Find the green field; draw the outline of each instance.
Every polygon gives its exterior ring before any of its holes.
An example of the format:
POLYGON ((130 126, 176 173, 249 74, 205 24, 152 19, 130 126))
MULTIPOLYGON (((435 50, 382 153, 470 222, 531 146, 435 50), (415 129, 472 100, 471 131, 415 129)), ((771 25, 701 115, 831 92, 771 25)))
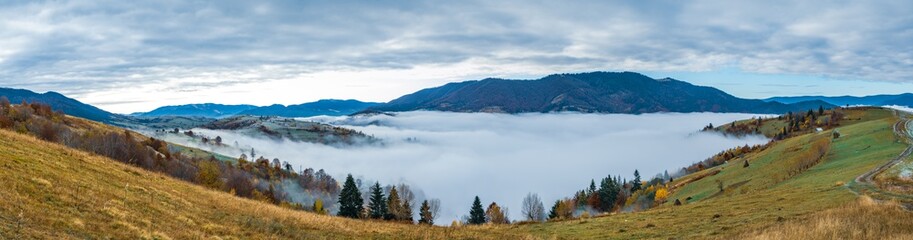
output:
MULTIPOLYGON (((657 208, 633 214, 617 214, 596 218, 540 224, 513 226, 511 230, 520 233, 531 233, 537 237, 566 239, 583 238, 616 239, 647 238, 666 239, 676 237, 685 239, 733 236, 742 232, 769 227, 780 221, 807 218, 808 214, 844 205, 852 202, 857 197, 844 186, 857 176, 890 160, 906 148, 905 144, 894 141, 892 126, 896 121, 890 111, 875 109, 866 111, 852 112, 852 116, 864 119, 847 121, 838 129, 844 136, 833 141, 829 152, 822 162, 796 176, 787 177, 783 162, 807 148, 809 140, 818 137, 830 137, 830 131, 803 135, 782 141, 763 151, 705 171, 721 170, 719 174, 707 177, 676 190, 669 199, 693 199, 681 206, 673 206, 669 203, 657 208), (725 192, 719 193, 717 179, 724 182, 725 192), (752 164, 744 169, 741 164, 747 159, 752 164)), ((676 181, 684 181, 693 176, 687 176, 676 181)))

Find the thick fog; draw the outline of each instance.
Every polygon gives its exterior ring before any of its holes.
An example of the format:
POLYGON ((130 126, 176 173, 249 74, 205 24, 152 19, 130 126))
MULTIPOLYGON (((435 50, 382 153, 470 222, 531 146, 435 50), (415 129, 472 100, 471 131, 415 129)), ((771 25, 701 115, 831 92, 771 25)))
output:
MULTIPOLYGON (((519 220, 522 198, 529 192, 538 193, 547 205, 588 185, 591 179, 617 175, 630 179, 636 168, 646 179, 666 170, 674 171, 730 147, 767 142, 764 137, 731 138, 712 133, 699 133, 699 129, 710 123, 716 125, 757 116, 752 114, 682 113, 644 114, 640 115, 563 113, 559 114, 521 114, 453 113, 420 111, 358 118, 315 117, 308 120, 331 123, 359 130, 384 140, 382 145, 336 147, 314 144, 251 138, 229 132, 195 129, 194 131, 212 136, 220 135, 227 144, 256 149, 257 154, 290 162, 297 170, 300 166, 326 170, 342 182, 346 173, 372 181, 379 181, 383 184, 408 183, 428 197, 441 199, 442 209, 438 223, 445 224, 467 214, 474 196, 478 195, 486 205, 493 201, 509 208, 511 219, 519 220)), ((215 151, 232 156, 241 154, 238 150, 223 148, 215 151)))
POLYGON ((911 113, 913 113, 913 108, 908 107, 906 106, 892 105, 884 106, 884 107, 891 108, 897 110, 906 112, 911 113))

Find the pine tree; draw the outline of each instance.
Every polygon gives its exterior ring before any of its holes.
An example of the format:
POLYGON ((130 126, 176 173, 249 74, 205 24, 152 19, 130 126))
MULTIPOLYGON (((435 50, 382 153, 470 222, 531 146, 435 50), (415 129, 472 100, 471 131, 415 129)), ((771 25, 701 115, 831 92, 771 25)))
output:
POLYGON ((383 190, 378 181, 375 185, 370 188, 371 194, 368 209, 370 212, 369 217, 375 219, 379 219, 386 218, 388 214, 387 201, 384 195, 383 190))
POLYGON ((411 205, 407 199, 403 199, 402 201, 402 205, 401 209, 402 213, 402 220, 411 223, 413 222, 413 213, 411 207, 411 205))
POLYGON ((551 208, 549 213, 548 216, 549 219, 556 219, 559 217, 558 208, 559 208, 561 204, 561 200, 556 200, 556 201, 552 208, 551 208))
POLYGON ((433 225, 433 217, 428 200, 424 200, 421 205, 420 210, 420 215, 419 224, 424 224, 433 225))
POLYGON ((611 176, 603 179, 600 185, 600 189, 596 191, 599 198, 599 204, 598 208, 603 211, 610 211, 614 209, 615 203, 617 199, 618 193, 620 191, 620 187, 616 181, 611 176))
POLYGON ((469 219, 468 220, 468 224, 472 224, 479 225, 486 223, 486 216, 480 200, 478 196, 476 196, 470 211, 469 219))
POLYGON ((346 179, 341 190, 338 202, 340 207, 339 208, 338 216, 353 218, 358 218, 359 214, 363 211, 363 200, 361 196, 361 193, 356 185, 354 180, 351 174, 349 174, 346 179))
POLYGON ((591 183, 589 187, 589 192, 588 190, 587 194, 594 194, 597 189, 595 183, 594 179, 591 179, 591 183))
POLYGON ((635 170, 634 174, 634 178, 631 191, 633 192, 641 189, 642 185, 642 182, 641 177, 638 170, 635 170))
POLYGON ((387 215, 385 216, 385 220, 403 220, 403 213, 400 198, 395 186, 390 189, 389 195, 387 201, 387 215))

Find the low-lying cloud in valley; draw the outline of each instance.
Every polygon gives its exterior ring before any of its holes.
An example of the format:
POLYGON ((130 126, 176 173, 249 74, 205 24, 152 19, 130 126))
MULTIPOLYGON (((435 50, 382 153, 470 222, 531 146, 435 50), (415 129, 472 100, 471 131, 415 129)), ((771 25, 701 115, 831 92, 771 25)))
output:
MULTIPOLYGON (((345 118, 317 117, 306 120, 333 122, 382 139, 384 144, 358 146, 336 147, 316 144, 253 138, 228 132, 199 129, 193 130, 211 136, 220 135, 226 143, 254 147, 259 155, 290 162, 297 170, 300 166, 326 170, 341 182, 347 173, 372 181, 378 180, 383 184, 408 183, 428 197, 441 199, 442 209, 438 223, 445 224, 467 214, 474 196, 478 195, 486 204, 493 201, 509 208, 512 219, 520 220, 522 198, 529 192, 538 193, 547 205, 588 185, 591 179, 598 179, 610 175, 631 179, 636 168, 647 178, 667 170, 671 173, 680 168, 704 159, 722 150, 735 146, 765 143, 767 139, 757 136, 734 138, 712 133, 702 133, 697 131, 709 123, 716 125, 757 116, 752 114, 694 113, 671 113, 635 115, 562 113, 558 114, 520 114, 516 115, 477 113, 405 112, 394 116, 380 115, 350 119, 345 118)), ((241 151, 229 149, 214 150, 232 156, 239 156, 241 151)))

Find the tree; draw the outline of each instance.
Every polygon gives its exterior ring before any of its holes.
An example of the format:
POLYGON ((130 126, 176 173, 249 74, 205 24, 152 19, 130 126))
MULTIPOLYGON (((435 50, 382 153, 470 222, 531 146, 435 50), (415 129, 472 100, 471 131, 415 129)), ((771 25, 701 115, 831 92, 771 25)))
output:
POLYGON ((401 213, 401 220, 410 222, 411 224, 413 221, 413 213, 411 207, 410 201, 406 201, 404 198, 402 202, 401 213))
POLYGON ((220 177, 221 173, 218 166, 215 162, 205 160, 198 162, 198 168, 199 168, 196 180, 200 184, 206 187, 213 189, 222 189, 222 181, 220 177))
POLYGON ((314 202, 312 208, 315 213, 321 215, 326 214, 326 210, 324 209, 323 202, 321 199, 317 198, 314 202))
POLYGON ((379 184, 379 181, 372 186, 369 191, 371 192, 370 201, 368 207, 370 213, 369 217, 375 219, 382 219, 387 217, 388 213, 387 201, 384 195, 383 190, 379 184))
POLYGON ((632 185, 631 192, 639 190, 642 188, 642 182, 641 177, 638 170, 635 170, 634 175, 634 179, 632 185))
POLYGON ((467 223, 469 224, 473 224, 478 225, 486 223, 486 216, 480 200, 478 196, 475 196, 475 198, 471 208, 469 218, 467 223))
POLYGON ((668 190, 664 187, 660 187, 660 188, 656 190, 654 198, 654 200, 661 203, 665 202, 666 198, 668 198, 669 194, 668 190))
POLYGON ((431 207, 428 200, 424 200, 421 205, 420 210, 420 215, 419 224, 424 224, 433 225, 434 219, 433 221, 433 216, 431 211, 431 207))
POLYGON ((410 186, 401 182, 397 187, 398 191, 400 200, 402 203, 402 220, 413 222, 413 211, 412 207, 415 203, 415 195, 412 191, 410 186))
POLYGON ((7 109, 10 109, 11 105, 10 106, 10 102, 6 96, 0 96, 0 110, 3 110, 0 113, 4 113, 5 114, 7 113, 7 109))
POLYGON ((548 217, 550 219, 557 219, 558 217, 558 208, 559 208, 561 204, 561 200, 556 200, 555 204, 552 206, 549 212, 548 217))
POLYGON ((395 186, 391 187, 387 201, 387 214, 385 217, 386 220, 397 220, 395 221, 403 220, 404 217, 401 203, 400 198, 395 186))
POLYGON ((533 193, 528 193, 526 197, 523 199, 522 206, 522 213, 527 221, 543 221, 545 217, 545 211, 544 206, 541 200, 537 194, 533 193))
POLYGON ((823 116, 824 114, 824 110, 823 106, 819 105, 818 114, 819 116, 823 116))
POLYGON ((599 190, 597 190, 597 194, 599 199, 597 208, 603 211, 609 211, 613 210, 616 201, 618 196, 618 192, 620 191, 620 187, 616 181, 611 176, 603 179, 601 182, 599 190))
POLYGON ((353 218, 358 218, 359 214, 363 211, 363 200, 361 196, 361 193, 355 183, 354 179, 351 174, 348 174, 346 180, 340 193, 339 200, 338 199, 339 209, 338 216, 353 218))
POLYGON ((496 224, 509 224, 509 221, 505 213, 500 206, 499 206, 494 202, 492 202, 487 209, 485 213, 489 223, 496 224))
POLYGON ((215 139, 216 146, 217 145, 221 145, 222 143, 222 138, 219 136, 218 135, 215 139))
POLYGON ((595 184, 595 183, 594 179, 591 179, 591 183, 588 190, 587 194, 594 194, 596 192, 597 188, 595 184))
POLYGON ((431 215, 431 220, 432 220, 436 219, 439 215, 440 214, 441 204, 439 199, 433 199, 429 202, 431 215))

